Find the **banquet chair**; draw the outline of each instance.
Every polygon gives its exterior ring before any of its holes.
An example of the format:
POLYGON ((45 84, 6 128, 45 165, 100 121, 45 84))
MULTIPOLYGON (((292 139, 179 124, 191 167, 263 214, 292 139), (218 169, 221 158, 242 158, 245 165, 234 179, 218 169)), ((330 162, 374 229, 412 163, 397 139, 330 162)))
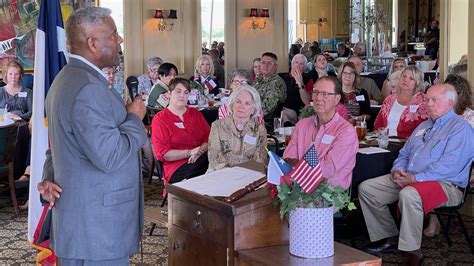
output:
POLYGON ((18 125, 15 123, 7 126, 0 126, 0 178, 2 178, 1 183, 7 186, 10 192, 11 198, 15 212, 18 218, 20 215, 20 210, 16 194, 16 188, 14 178, 14 162, 18 130, 18 125), (6 181, 2 180, 7 177, 6 181))
POLYGON ((459 211, 463 206, 470 188, 470 179, 474 165, 472 161, 471 164, 470 170, 468 173, 468 184, 463 193, 463 198, 460 204, 455 206, 443 207, 436 208, 429 214, 435 214, 439 220, 443 234, 447 241, 450 247, 452 243, 449 237, 449 233, 448 233, 452 217, 457 217, 462 231, 472 253, 474 254, 474 249, 469 233, 466 229, 463 219, 459 211), (440 220, 440 216, 447 216, 447 221, 445 225, 441 219, 440 220))

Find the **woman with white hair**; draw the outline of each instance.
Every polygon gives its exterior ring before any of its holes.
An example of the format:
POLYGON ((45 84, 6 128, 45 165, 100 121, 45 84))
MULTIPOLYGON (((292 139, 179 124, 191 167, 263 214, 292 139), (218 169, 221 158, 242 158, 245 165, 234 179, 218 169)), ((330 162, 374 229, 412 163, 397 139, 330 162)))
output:
POLYGON ((201 55, 197 60, 195 65, 194 76, 190 77, 190 80, 196 82, 202 86, 210 93, 217 94, 219 93, 219 89, 217 85, 217 82, 214 76, 214 67, 212 58, 208 55, 201 55))
POLYGON ((163 62, 162 58, 156 57, 152 57, 148 59, 146 63, 147 67, 147 73, 146 73, 142 75, 137 78, 139 82, 138 89, 138 94, 143 95, 148 95, 151 89, 159 79, 158 69, 163 62))
POLYGON ((417 126, 428 118, 424 103, 424 86, 423 73, 414 66, 408 66, 402 71, 398 85, 399 89, 398 93, 392 94, 384 100, 383 105, 375 121, 374 130, 383 127, 389 129, 389 135, 408 139, 417 126))
POLYGON ((229 101, 229 109, 230 115, 224 118, 217 120, 212 124, 209 138, 208 155, 210 171, 221 169, 225 167, 231 167, 252 160, 262 163, 266 163, 267 159, 265 148, 267 144, 267 133, 264 125, 255 122, 256 118, 261 114, 261 103, 259 94, 252 86, 244 84, 232 92, 229 101))

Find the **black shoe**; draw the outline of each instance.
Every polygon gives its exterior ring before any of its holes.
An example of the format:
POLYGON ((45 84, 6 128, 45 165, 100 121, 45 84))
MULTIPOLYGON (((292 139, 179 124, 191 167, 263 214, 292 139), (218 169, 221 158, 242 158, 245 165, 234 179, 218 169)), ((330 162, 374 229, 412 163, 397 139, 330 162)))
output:
POLYGON ((404 265, 415 266, 423 265, 424 260, 422 255, 418 255, 414 253, 410 252, 407 252, 406 257, 406 264, 404 265))
POLYGON ((376 241, 369 244, 366 248, 366 252, 371 254, 376 255, 387 253, 396 252, 398 249, 398 245, 390 242, 389 239, 381 239, 383 240, 376 241))

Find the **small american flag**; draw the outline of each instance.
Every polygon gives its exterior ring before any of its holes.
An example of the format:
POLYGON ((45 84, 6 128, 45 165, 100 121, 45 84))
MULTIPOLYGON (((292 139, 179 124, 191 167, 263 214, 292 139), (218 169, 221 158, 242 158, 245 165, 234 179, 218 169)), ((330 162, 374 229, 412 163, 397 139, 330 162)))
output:
POLYGON ((310 194, 317 186, 322 180, 322 176, 321 169, 314 144, 313 143, 309 149, 303 157, 289 174, 290 178, 295 180, 306 193, 310 194))

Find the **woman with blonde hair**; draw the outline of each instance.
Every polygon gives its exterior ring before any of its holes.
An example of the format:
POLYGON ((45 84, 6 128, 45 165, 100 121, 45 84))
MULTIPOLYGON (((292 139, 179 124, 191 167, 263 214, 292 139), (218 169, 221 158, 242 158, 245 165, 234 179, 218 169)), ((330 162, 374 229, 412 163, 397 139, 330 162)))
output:
POLYGON ((215 94, 219 94, 219 89, 217 85, 217 82, 214 76, 214 66, 212 58, 208 55, 201 55, 196 61, 194 72, 194 76, 190 77, 190 81, 191 80, 203 86, 207 92, 215 94))
POLYGON ((267 144, 267 133, 264 125, 255 121, 261 113, 261 103, 259 94, 254 88, 246 84, 244 84, 233 91, 229 99, 229 116, 215 121, 212 125, 209 140, 209 149, 208 153, 209 163, 209 170, 217 170, 226 167, 232 167, 250 160, 254 160, 261 163, 266 163, 267 159, 265 148, 267 144))
POLYGON ((389 135, 396 136, 407 139, 412 133, 417 126, 428 118, 423 100, 424 100, 424 86, 423 73, 414 66, 408 66, 402 71, 398 85, 399 90, 398 93, 392 94, 385 99, 381 109, 375 121, 374 130, 383 127, 389 129, 389 135))
POLYGON ((24 75, 24 70, 20 63, 16 61, 9 61, 3 70, 3 82, 7 84, 0 88, 0 108, 5 108, 6 116, 14 120, 24 120, 28 121, 31 117, 32 113, 32 90, 22 87, 21 83, 20 83, 24 75))

